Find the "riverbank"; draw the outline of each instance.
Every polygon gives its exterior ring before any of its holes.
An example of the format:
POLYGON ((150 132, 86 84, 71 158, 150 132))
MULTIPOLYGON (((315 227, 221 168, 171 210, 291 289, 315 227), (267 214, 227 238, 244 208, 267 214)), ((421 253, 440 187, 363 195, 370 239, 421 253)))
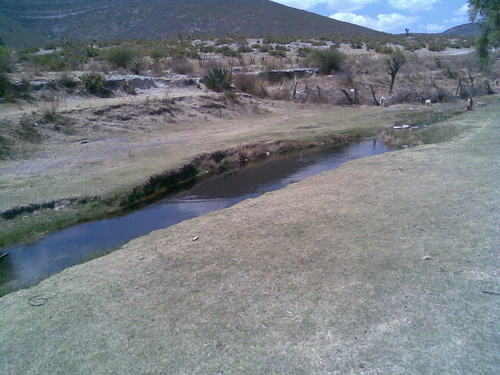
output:
POLYGON ((332 172, 322 174, 221 211, 190 220, 133 241, 112 254, 66 270, 34 287, 0 298, 0 366, 5 374, 71 373, 176 374, 196 373, 252 374, 381 374, 463 373, 496 374, 499 370, 495 333, 498 329, 498 296, 484 292, 499 292, 498 271, 499 166, 500 108, 491 106, 452 119, 449 123, 469 130, 453 141, 409 149, 351 162, 332 172))
MULTIPOLYGON (((0 248, 23 241, 35 239, 47 233, 75 224, 103 218, 121 211, 129 204, 164 192, 164 187, 178 184, 186 179, 200 179, 232 169, 265 155, 297 148, 344 142, 366 136, 375 136, 388 125, 399 123, 430 123, 463 111, 461 104, 443 104, 429 108, 421 106, 400 105, 387 108, 377 107, 359 107, 353 108, 277 103, 275 108, 265 107, 258 111, 259 103, 233 104, 225 102, 231 112, 233 106, 247 108, 235 118, 204 122, 186 119, 176 123, 166 117, 165 124, 152 122, 144 131, 144 125, 156 119, 138 117, 145 124, 108 125, 110 115, 102 119, 102 129, 94 123, 95 133, 85 124, 72 135, 48 140, 27 158, 2 161, 0 165, 0 248), (140 190, 155 180, 163 183, 165 179, 157 176, 171 178, 161 189, 147 192, 147 196, 140 190), (173 180, 177 170, 182 172, 173 180), (87 136, 82 142, 82 133, 87 136)), ((156 113, 163 104, 159 102, 144 103, 128 103, 126 107, 99 107, 99 113, 126 112, 127 117, 139 113, 156 113)), ((76 112, 72 109, 61 114, 95 121, 95 109, 76 112)), ((215 105, 219 99, 210 97, 202 99, 215 105)))

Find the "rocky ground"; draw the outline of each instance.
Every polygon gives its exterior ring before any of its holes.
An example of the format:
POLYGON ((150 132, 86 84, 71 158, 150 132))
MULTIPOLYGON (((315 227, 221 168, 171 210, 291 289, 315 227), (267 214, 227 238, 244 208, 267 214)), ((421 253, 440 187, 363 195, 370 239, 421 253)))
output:
MULTIPOLYGON (((342 167, 237 205, 134 240, 112 254, 66 270, 33 287, 0 298, 0 369, 3 374, 167 374, 498 374, 498 321, 500 284, 498 280, 499 169, 498 162, 500 107, 492 105, 447 121, 443 126, 457 126, 468 130, 453 141, 413 148, 348 163, 342 167)), ((278 123, 260 135, 280 133, 280 124, 297 132, 305 117, 297 115, 278 123)), ((223 123, 211 125, 209 135, 228 132, 223 123)), ((365 116, 379 116, 381 110, 368 109, 365 116)), ((308 116, 311 126, 322 122, 308 116)), ((331 118, 325 111, 316 115, 331 118)))

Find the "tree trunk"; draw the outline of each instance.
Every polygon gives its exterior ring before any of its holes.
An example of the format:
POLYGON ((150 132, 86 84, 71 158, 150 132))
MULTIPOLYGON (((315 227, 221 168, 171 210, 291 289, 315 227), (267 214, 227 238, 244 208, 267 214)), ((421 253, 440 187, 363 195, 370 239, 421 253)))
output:
POLYGON ((389 94, 392 94, 393 93, 393 89, 396 76, 397 73, 392 73, 390 74, 391 78, 389 92, 389 94))
POLYGON ((380 106, 380 103, 376 97, 376 93, 374 89, 372 84, 369 85, 372 95, 372 96, 376 106, 380 106))
POLYGON ((349 95, 345 89, 341 89, 341 90, 348 99, 351 105, 355 104, 354 103, 353 100, 349 95))
POLYGON ((461 77, 458 78, 457 86, 455 94, 456 97, 459 97, 461 93, 461 89, 462 85, 461 81, 461 77))

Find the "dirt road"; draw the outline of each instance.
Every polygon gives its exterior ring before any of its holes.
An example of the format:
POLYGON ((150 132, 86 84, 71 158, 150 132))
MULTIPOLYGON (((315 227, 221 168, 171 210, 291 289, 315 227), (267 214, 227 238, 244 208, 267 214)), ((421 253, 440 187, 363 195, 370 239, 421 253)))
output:
POLYGON ((409 149, 348 163, 342 167, 237 205, 142 237, 107 256, 66 270, 35 287, 0 298, 0 373, 5 374, 339 374, 496 374, 500 371, 498 339, 499 296, 500 286, 498 276, 499 202, 499 171, 500 110, 497 105, 452 119, 454 125, 470 128, 466 135, 453 141, 409 149), (41 306, 30 306, 29 298, 42 295, 41 306))

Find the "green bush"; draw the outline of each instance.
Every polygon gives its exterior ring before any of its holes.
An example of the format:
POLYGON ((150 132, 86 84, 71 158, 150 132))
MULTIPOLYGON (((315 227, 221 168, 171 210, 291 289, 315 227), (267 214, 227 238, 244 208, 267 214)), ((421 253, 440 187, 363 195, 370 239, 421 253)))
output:
POLYGON ((345 61, 346 55, 342 53, 332 46, 331 48, 323 50, 316 49, 312 50, 306 58, 307 65, 318 68, 321 74, 329 74, 333 71, 339 71, 343 62, 345 61))
POLYGON ((90 93, 94 95, 103 95, 105 92, 105 77, 98 73, 89 73, 81 75, 81 79, 84 85, 86 90, 90 93))
POLYGON ((218 92, 221 92, 227 90, 231 87, 232 81, 232 73, 224 68, 219 67, 215 67, 208 73, 202 78, 202 82, 206 85, 208 89, 218 92))
POLYGON ((9 48, 3 45, 0 45, 0 72, 5 72, 10 70, 11 64, 11 52, 9 48))
POLYGON ((3 98, 6 96, 8 90, 9 84, 9 82, 6 75, 2 72, 0 72, 0 97, 3 98))
POLYGON ((156 47, 150 50, 149 55, 155 62, 159 62, 162 58, 166 56, 166 52, 165 49, 158 47, 156 47))
POLYGON ((441 41, 433 41, 427 45, 427 49, 430 51, 439 52, 443 51, 447 48, 447 44, 441 41))
POLYGON ((137 55, 136 51, 129 48, 123 47, 113 47, 108 50, 105 56, 106 60, 115 68, 127 68, 131 62, 137 55))
POLYGON ((52 54, 38 55, 32 57, 32 62, 37 65, 41 67, 50 71, 60 71, 65 70, 68 66, 68 62, 64 55, 62 55, 59 53, 50 53, 52 54))
POLYGON ((378 46, 377 44, 375 51, 378 53, 387 54, 389 55, 393 53, 394 51, 394 49, 389 46, 387 46, 384 44, 379 44, 378 46))
POLYGON ((59 83, 63 86, 69 89, 75 88, 78 84, 78 82, 71 77, 68 73, 63 73, 59 78, 59 83))
POLYGON ((131 72, 138 75, 141 74, 142 71, 144 67, 144 63, 142 59, 140 58, 134 58, 130 63, 130 68, 131 72))

